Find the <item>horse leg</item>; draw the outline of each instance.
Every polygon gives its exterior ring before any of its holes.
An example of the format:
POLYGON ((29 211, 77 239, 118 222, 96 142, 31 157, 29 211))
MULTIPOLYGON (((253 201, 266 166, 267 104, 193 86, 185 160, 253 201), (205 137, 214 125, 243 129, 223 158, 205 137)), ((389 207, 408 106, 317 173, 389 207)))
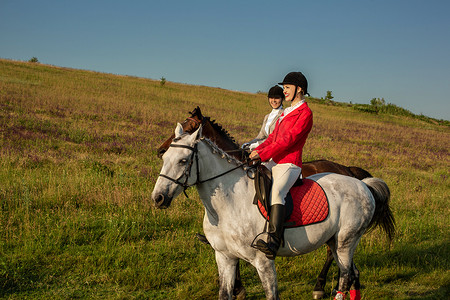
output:
MULTIPOLYGON (((349 290, 350 298, 350 300, 361 300, 360 287, 359 275, 359 271, 354 263, 352 263, 352 267, 350 277, 350 279, 352 283, 349 290)), ((335 289, 335 296, 338 292, 338 285, 335 289)), ((340 283, 342 281, 339 281, 339 285, 340 283)), ((343 290, 342 288, 341 291, 343 290)))
MULTIPOLYGON (((355 264, 353 262, 353 266, 350 273, 349 279, 351 283, 351 285, 349 289, 350 299, 351 300, 361 300, 360 286, 359 275, 359 270, 357 269, 355 264)), ((340 277, 339 284, 335 289, 334 294, 335 296, 340 293, 344 295, 345 295, 344 292, 339 292, 338 287, 341 283, 341 279, 340 277)), ((350 283, 346 284, 345 282, 344 285, 341 289, 341 291, 347 291, 347 287, 350 283)), ((338 297, 334 298, 338 300, 338 297)), ((346 280, 346 278, 343 279, 346 280)))
POLYGON ((359 238, 355 240, 342 238, 339 238, 337 244, 343 246, 337 246, 336 248, 336 243, 333 241, 328 243, 334 255, 339 268, 339 276, 338 289, 334 298, 336 300, 341 300, 345 299, 346 295, 349 291, 354 281, 355 275, 354 265, 353 261, 353 257, 354 251, 359 240, 359 238))
POLYGON ((338 269, 338 280, 332 291, 332 295, 333 297, 336 296, 337 293, 339 289, 339 283, 340 273, 340 269, 338 269))
POLYGON ((238 262, 238 259, 233 257, 228 256, 220 252, 216 251, 216 262, 218 267, 219 279, 219 299, 224 299, 231 300, 232 298, 234 285, 235 281, 236 271, 236 266, 238 262))
POLYGON ((327 258, 324 265, 322 270, 319 275, 316 282, 313 293, 313 299, 320 299, 324 298, 325 294, 324 287, 325 289, 327 274, 332 263, 334 259, 331 249, 327 246, 327 258))
MULTIPOLYGON (((236 266, 236 277, 233 292, 233 296, 234 296, 236 300, 244 300, 246 296, 246 291, 242 283, 241 276, 240 277, 239 259, 236 266)), ((199 233, 197 233, 196 236, 199 241, 206 245, 210 245, 210 244, 206 236, 199 233)))
POLYGON ((360 287, 359 274, 359 270, 357 269, 355 264, 353 262, 353 268, 354 280, 352 285, 350 289, 350 300, 361 300, 360 287))
POLYGON ((236 274, 234 287, 233 294, 236 300, 244 300, 246 297, 246 291, 242 283, 241 277, 240 274, 239 259, 236 266, 236 274))
POLYGON ((279 300, 277 282, 276 272, 275 267, 274 260, 270 260, 265 257, 265 255, 261 255, 260 259, 253 263, 258 273, 264 289, 266 297, 266 299, 275 300, 279 300))

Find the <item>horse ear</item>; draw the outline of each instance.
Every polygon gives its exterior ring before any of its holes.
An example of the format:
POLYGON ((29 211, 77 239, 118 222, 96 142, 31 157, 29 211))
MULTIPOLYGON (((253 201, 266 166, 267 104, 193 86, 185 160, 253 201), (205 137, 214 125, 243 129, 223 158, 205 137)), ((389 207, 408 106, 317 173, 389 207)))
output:
POLYGON ((202 123, 197 130, 193 133, 192 133, 191 137, 192 136, 194 137, 194 141, 195 140, 199 139, 202 135, 202 123))
POLYGON ((177 123, 177 126, 175 130, 175 138, 176 138, 182 135, 184 131, 183 130, 182 125, 179 123, 177 123))

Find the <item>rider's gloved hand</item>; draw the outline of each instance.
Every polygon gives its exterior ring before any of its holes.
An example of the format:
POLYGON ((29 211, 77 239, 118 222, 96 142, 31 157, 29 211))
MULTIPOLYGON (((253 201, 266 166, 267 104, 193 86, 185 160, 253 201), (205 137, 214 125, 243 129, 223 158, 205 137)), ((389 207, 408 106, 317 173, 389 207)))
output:
POLYGON ((251 160, 249 164, 249 166, 251 166, 257 164, 261 162, 261 160, 258 153, 256 151, 252 151, 249 156, 250 160, 251 160))
POLYGON ((249 145, 249 150, 252 151, 257 147, 260 145, 258 144, 260 143, 256 142, 249 145))

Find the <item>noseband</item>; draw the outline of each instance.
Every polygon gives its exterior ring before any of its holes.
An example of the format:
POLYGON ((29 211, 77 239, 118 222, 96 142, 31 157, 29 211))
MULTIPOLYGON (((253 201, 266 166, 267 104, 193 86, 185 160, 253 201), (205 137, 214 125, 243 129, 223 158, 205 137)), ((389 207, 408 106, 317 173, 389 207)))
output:
POLYGON ((169 147, 182 148, 188 149, 192 151, 189 163, 186 167, 184 171, 178 179, 175 179, 168 176, 160 173, 159 176, 167 179, 183 187, 183 191, 186 197, 189 198, 186 193, 186 189, 190 187, 195 185, 204 183, 208 181, 213 180, 220 177, 225 175, 248 164, 248 162, 244 162, 233 168, 220 174, 205 180, 200 180, 199 168, 198 147, 198 143, 195 143, 195 146, 193 147, 185 145, 171 143, 169 147), (191 170, 194 160, 195 156, 196 168, 197 178, 195 183, 191 185, 188 184, 188 180, 191 174, 191 170), (183 183, 181 180, 184 175, 186 177, 183 183))

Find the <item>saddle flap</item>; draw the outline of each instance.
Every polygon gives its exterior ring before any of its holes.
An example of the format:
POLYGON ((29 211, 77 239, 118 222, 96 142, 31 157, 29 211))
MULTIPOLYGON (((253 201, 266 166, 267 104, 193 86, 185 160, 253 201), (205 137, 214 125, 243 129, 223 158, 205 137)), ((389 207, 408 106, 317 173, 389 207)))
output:
POLYGON ((263 165, 259 165, 256 167, 255 180, 255 189, 256 193, 254 201, 255 206, 260 200, 265 205, 270 206, 270 192, 272 184, 272 175, 269 169, 268 169, 263 165))

